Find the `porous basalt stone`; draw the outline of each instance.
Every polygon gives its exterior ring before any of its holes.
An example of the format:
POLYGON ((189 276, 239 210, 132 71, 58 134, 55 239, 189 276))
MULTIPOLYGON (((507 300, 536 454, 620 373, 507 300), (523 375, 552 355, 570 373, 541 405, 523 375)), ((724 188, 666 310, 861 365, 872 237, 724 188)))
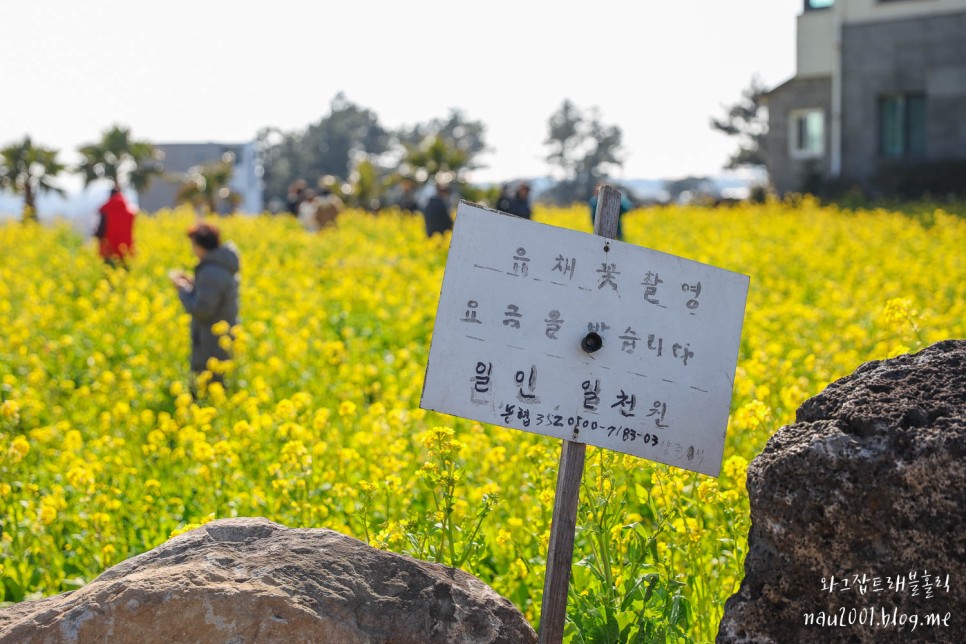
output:
POLYGON ((834 383, 799 408, 795 424, 781 428, 749 466, 747 481, 752 519, 744 577, 739 591, 727 601, 717 640, 722 643, 753 642, 956 642, 966 642, 966 340, 940 342, 918 353, 862 365, 853 374, 834 383), (950 579, 948 590, 933 588, 929 598, 922 582, 924 574, 950 579), (890 580, 905 579, 902 592, 888 586, 890 580), (917 592, 914 596, 908 573, 918 576, 917 592), (939 625, 926 625, 926 619, 939 620, 939 625), (892 622, 907 617, 902 628, 892 622), (839 585, 829 593, 833 576, 839 585), (840 582, 848 578, 848 591, 840 582), (867 578, 864 588, 856 581, 867 578), (918 623, 912 631, 913 614, 918 623))

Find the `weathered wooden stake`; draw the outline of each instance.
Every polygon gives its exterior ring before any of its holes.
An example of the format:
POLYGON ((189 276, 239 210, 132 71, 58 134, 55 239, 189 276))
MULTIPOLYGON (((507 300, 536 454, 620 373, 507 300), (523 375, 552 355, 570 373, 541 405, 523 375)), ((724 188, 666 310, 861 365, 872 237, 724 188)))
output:
MULTIPOLYGON (((562 640, 565 621, 568 590, 572 564, 579 491, 585 462, 586 444, 565 439, 562 444, 548 550, 539 635, 539 644, 559 644, 562 640)), ((616 238, 620 213, 621 193, 613 188, 604 184, 600 189, 595 213, 594 234, 611 239, 616 238)))

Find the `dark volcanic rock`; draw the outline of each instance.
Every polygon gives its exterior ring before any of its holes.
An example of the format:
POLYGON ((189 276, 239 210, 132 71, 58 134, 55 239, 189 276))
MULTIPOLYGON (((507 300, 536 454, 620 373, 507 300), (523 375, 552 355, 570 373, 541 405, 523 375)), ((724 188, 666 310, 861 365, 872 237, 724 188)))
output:
POLYGON ((0 642, 33 643, 228 643, 232 644, 317 643, 351 644, 456 642, 517 644, 537 641, 535 633, 517 609, 478 579, 459 570, 373 549, 359 541, 325 529, 289 529, 263 519, 232 519, 213 522, 174 538, 153 550, 114 566, 81 590, 41 600, 22 603, 0 610, 0 642))
POLYGON ((864 364, 853 374, 834 383, 799 408, 795 424, 781 428, 749 466, 747 483, 752 517, 744 579, 738 593, 727 601, 717 642, 960 642, 966 641, 966 341, 944 341, 913 355, 864 364), (925 589, 926 574, 931 582, 948 577, 948 587, 925 589), (835 590, 828 591, 834 576, 835 590))

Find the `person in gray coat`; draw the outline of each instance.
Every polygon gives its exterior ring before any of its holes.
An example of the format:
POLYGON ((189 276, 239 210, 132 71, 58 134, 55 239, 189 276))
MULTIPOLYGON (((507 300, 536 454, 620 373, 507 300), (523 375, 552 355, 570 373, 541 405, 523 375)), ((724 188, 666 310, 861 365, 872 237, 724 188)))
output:
MULTIPOLYGON (((231 353, 219 344, 219 336, 211 328, 219 322, 225 322, 229 328, 237 323, 239 284, 238 274, 240 263, 237 248, 230 242, 222 245, 218 228, 209 224, 200 224, 189 229, 188 234, 192 244, 192 249, 199 261, 195 268, 193 278, 182 272, 172 274, 171 279, 178 291, 179 297, 185 309, 190 315, 191 352, 190 367, 196 375, 206 371, 209 359, 228 360, 231 353)), ((223 374, 213 373, 210 382, 223 382, 223 374)))

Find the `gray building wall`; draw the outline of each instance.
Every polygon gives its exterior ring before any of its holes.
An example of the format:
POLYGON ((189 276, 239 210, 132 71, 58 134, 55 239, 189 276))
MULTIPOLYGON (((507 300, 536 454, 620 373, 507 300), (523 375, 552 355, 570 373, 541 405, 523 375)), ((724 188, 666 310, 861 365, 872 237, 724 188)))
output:
POLYGON ((830 139, 831 83, 830 77, 809 78, 794 78, 771 91, 767 99, 769 128, 766 138, 766 155, 769 178, 775 190, 780 194, 802 191, 810 172, 817 172, 826 177, 830 171, 830 139), (794 109, 821 107, 824 112, 824 156, 813 159, 793 159, 790 152, 790 115, 794 109))
POLYGON ((243 198, 238 209, 242 212, 255 214, 261 212, 263 208, 262 197, 263 193, 257 151, 254 142, 235 144, 209 143, 190 143, 158 144, 154 147, 164 153, 163 165, 166 176, 152 180, 149 190, 140 194, 138 199, 139 207, 146 212, 155 212, 161 209, 174 207, 176 194, 180 186, 177 176, 186 173, 191 167, 220 161, 226 152, 231 152, 235 157, 234 174, 228 186, 243 198))
POLYGON ((880 22, 844 25, 842 44, 842 175, 845 180, 868 188, 882 159, 879 143, 879 98, 886 95, 918 93, 926 96, 927 142, 926 160, 966 158, 966 12, 880 22))

